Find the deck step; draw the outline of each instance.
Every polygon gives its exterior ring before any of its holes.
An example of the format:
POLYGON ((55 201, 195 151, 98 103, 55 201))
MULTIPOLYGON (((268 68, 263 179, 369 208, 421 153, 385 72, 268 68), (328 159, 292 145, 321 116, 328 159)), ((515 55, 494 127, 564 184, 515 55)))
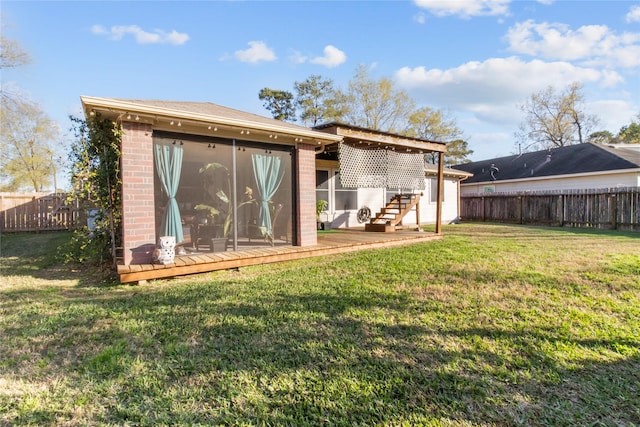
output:
POLYGON ((365 231, 374 232, 395 232, 397 228, 396 227, 395 225, 383 223, 368 223, 366 224, 365 225, 365 231))
POLYGON ((420 198, 420 194, 396 194, 391 199, 374 217, 370 219, 369 223, 365 225, 365 231, 392 232, 402 228, 402 220, 419 202, 420 198))

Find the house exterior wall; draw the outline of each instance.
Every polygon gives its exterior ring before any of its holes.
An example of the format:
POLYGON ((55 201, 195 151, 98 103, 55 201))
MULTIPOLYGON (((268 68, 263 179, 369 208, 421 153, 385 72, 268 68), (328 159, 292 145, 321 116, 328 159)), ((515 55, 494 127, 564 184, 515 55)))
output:
POLYGON ((633 187, 640 186, 640 170, 632 170, 628 172, 614 172, 586 174, 578 176, 556 176, 523 180, 495 181, 492 182, 461 184, 461 196, 495 192, 549 191, 591 189, 623 187, 633 187))
POLYGON ((155 229, 154 178, 152 131, 151 125, 132 122, 123 122, 123 131, 121 151, 122 197, 122 223, 124 256, 124 264, 138 264, 151 262, 153 249, 155 245, 155 229))
MULTIPOLYGON (((459 211, 458 206, 459 197, 458 196, 458 179, 444 178, 444 200, 442 204, 442 223, 450 223, 457 220, 459 211)), ((437 180, 426 178, 426 187, 420 201, 420 224, 436 224, 436 201, 432 201, 431 197, 432 185, 437 185, 437 180)), ((405 225, 416 224, 416 217, 414 211, 407 215, 403 221, 405 225)))
MULTIPOLYGON (((444 201, 442 205, 442 219, 443 223, 450 223, 456 221, 459 215, 458 180, 454 178, 444 178, 444 201)), ((391 196, 397 192, 394 191, 376 188, 359 188, 357 192, 358 196, 358 207, 367 206, 371 211, 372 216, 379 212, 386 204, 391 196)), ((420 224, 432 224, 436 223, 436 202, 431 200, 431 185, 438 185, 430 178, 426 178, 426 187, 420 201, 420 224)), ((357 215, 357 210, 337 213, 335 212, 328 212, 322 216, 323 221, 325 219, 331 223, 331 228, 360 227, 364 227, 364 223, 358 222, 357 215)), ((404 225, 408 225, 417 224, 415 211, 407 214, 403 221, 404 225)), ((422 191, 416 191, 417 194, 422 191)))

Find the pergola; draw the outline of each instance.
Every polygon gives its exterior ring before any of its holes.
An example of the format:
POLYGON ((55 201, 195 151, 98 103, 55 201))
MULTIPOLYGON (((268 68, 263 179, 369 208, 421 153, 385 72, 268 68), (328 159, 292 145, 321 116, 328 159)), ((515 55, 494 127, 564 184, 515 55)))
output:
POLYGON ((437 142, 385 132, 377 131, 336 122, 331 122, 312 129, 343 137, 341 141, 321 145, 317 151, 321 153, 333 153, 339 157, 341 176, 343 186, 357 188, 369 187, 380 188, 401 188, 424 189, 425 166, 424 155, 430 153, 438 153, 436 233, 440 234, 442 230, 442 204, 444 184, 444 154, 447 150, 445 142, 437 142))

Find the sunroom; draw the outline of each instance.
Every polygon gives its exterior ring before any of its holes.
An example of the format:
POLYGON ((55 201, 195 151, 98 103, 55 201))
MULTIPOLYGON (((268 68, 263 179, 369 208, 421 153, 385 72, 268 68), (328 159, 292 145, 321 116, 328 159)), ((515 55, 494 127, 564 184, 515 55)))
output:
MULTIPOLYGON (((344 142, 352 146, 357 143, 355 137, 342 134, 343 127, 332 127, 312 129, 205 102, 184 102, 103 98, 83 96, 81 100, 87 117, 97 114, 120 123, 123 129, 121 152, 122 196, 122 257, 118 270, 137 269, 155 270, 145 277, 164 277, 218 269, 222 264, 216 262, 230 257, 240 259, 251 251, 262 250, 262 254, 276 254, 279 248, 308 248, 318 245, 316 209, 316 159, 344 142), (172 236, 175 243, 175 264, 160 266, 154 256, 161 236, 172 236), (181 264, 200 264, 197 269, 178 269, 181 264)), ((444 144, 393 137, 393 148, 423 149, 439 153, 445 152, 444 144)), ((361 128, 358 142, 379 143, 392 137, 379 133, 365 134, 361 128)), ((347 129, 351 134, 356 128, 347 129)))

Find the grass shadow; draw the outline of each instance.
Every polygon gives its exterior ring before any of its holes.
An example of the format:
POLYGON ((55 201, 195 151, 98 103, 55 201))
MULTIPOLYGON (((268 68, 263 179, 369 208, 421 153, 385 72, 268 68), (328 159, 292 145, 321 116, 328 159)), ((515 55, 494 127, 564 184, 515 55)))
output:
POLYGON ((72 233, 65 231, 57 231, 53 232, 4 234, 0 235, 0 276, 17 276, 26 279, 31 278, 54 281, 76 281, 79 287, 107 287, 120 285, 117 276, 111 266, 90 265, 78 263, 63 263, 61 253, 72 238, 72 233))

